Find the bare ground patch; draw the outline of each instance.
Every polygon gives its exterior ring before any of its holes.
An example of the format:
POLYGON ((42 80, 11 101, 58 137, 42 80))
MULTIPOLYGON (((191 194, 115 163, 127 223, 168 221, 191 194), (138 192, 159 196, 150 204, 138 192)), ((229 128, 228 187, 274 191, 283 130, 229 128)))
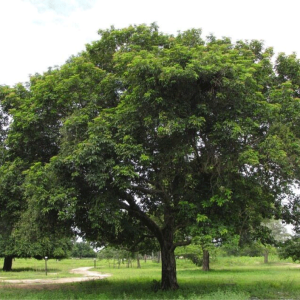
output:
POLYGON ((103 279, 111 276, 111 274, 103 274, 99 272, 93 271, 88 271, 93 267, 82 267, 80 268, 72 269, 69 273, 80 274, 83 276, 79 277, 71 277, 52 279, 34 279, 12 280, 0 280, 0 287, 12 288, 16 288, 33 289, 31 288, 38 289, 55 289, 59 288, 61 283, 71 283, 103 279))

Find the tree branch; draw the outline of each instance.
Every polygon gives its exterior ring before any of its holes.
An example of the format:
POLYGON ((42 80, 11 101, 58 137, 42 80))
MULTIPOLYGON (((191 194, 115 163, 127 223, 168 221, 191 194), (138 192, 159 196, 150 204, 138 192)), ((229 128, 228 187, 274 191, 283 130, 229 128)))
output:
POLYGON ((134 251, 135 252, 140 250, 137 246, 143 241, 147 238, 154 238, 154 235, 142 235, 129 249, 130 251, 134 251))
POLYGON ((119 203, 121 207, 129 212, 139 219, 149 230, 153 233, 160 243, 163 241, 163 237, 162 232, 160 228, 152 219, 147 216, 145 212, 143 212, 137 204, 132 196, 126 193, 122 193, 122 199, 128 202, 130 204, 128 205, 120 200, 119 203))
POLYGON ((179 242, 173 244, 173 249, 174 249, 179 246, 186 246, 191 244, 191 240, 187 241, 183 241, 179 242))
POLYGON ((147 194, 163 194, 165 193, 161 190, 151 189, 149 189, 139 186, 132 186, 130 187, 134 190, 137 190, 147 194))

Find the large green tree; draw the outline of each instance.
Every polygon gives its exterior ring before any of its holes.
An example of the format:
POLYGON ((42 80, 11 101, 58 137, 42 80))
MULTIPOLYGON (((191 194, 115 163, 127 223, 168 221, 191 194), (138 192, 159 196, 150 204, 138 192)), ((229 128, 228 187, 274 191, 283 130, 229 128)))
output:
MULTIPOLYGON (((282 201, 288 194, 293 202, 292 187, 299 178, 299 156, 300 152, 299 133, 299 62, 295 56, 280 55, 275 64, 272 63, 273 49, 264 49, 262 43, 257 41, 232 43, 229 38, 217 39, 211 36, 205 42, 201 37, 201 31, 193 29, 174 36, 161 33, 154 23, 150 26, 133 26, 118 30, 114 28, 99 32, 101 39, 87 46, 86 51, 72 59, 52 76, 45 74, 41 86, 30 88, 40 92, 28 100, 28 109, 33 120, 39 115, 46 115, 56 121, 47 127, 34 127, 33 136, 41 130, 45 142, 53 152, 47 152, 49 161, 41 161, 37 156, 36 163, 26 173, 25 193, 27 201, 47 214, 58 216, 58 220, 71 220, 85 238, 96 241, 128 242, 153 237, 157 239, 162 252, 162 289, 177 289, 176 264, 174 253, 175 247, 191 243, 190 226, 206 218, 223 226, 245 228, 251 219, 251 226, 260 225, 262 218, 281 217, 283 206, 282 201)), ((27 140, 20 131, 18 136, 12 136, 11 143, 20 138, 26 150, 27 140)), ((290 211, 286 208, 284 216, 290 216, 290 211)))

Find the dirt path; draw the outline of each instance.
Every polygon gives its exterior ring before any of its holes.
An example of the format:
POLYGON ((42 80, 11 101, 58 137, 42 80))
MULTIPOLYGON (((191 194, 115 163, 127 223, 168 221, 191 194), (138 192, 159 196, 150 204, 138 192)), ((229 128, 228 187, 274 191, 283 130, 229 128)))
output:
POLYGON ((102 274, 98 272, 92 271, 88 271, 93 267, 82 267, 80 268, 72 269, 69 273, 80 274, 82 275, 82 277, 69 277, 65 278, 47 279, 33 279, 11 280, 4 280, 0 278, 0 283, 5 283, 4 285, 0 284, 0 287, 10 286, 27 288, 25 287, 31 287, 36 284, 41 285, 58 284, 62 283, 79 282, 91 280, 94 280, 106 278, 111 276, 111 274, 102 274))

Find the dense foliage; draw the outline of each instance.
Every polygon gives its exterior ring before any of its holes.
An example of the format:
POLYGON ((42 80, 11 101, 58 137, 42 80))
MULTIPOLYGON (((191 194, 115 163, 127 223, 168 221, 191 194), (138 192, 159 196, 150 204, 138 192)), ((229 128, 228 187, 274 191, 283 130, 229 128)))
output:
POLYGON ((97 254, 94 250, 89 243, 85 242, 74 242, 73 245, 71 253, 72 258, 73 257, 80 258, 85 258, 90 257, 94 258, 98 255, 97 254))
POLYGON ((280 248, 279 249, 279 257, 282 259, 292 258, 293 261, 300 261, 300 239, 298 235, 297 235, 289 239, 282 243, 280 248))

